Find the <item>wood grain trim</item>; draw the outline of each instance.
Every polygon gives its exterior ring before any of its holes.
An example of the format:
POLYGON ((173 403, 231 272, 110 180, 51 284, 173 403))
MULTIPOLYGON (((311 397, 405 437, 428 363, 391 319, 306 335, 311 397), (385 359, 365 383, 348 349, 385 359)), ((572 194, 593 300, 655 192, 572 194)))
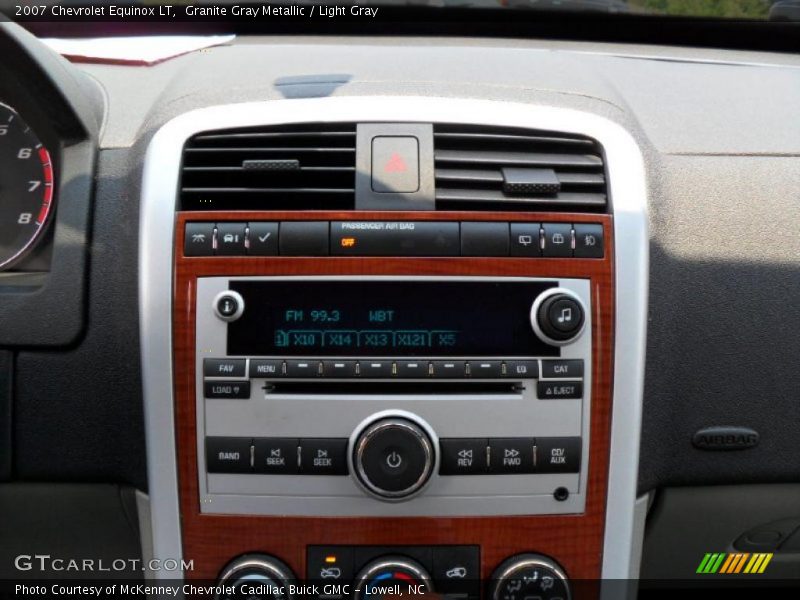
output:
POLYGON ((186 574, 189 579, 214 579, 229 560, 242 553, 260 551, 280 557, 301 577, 305 572, 305 549, 308 544, 397 545, 480 544, 482 577, 487 577, 502 560, 520 552, 535 551, 554 557, 574 580, 600 578, 610 441, 614 330, 613 218, 607 215, 550 213, 390 213, 350 212, 183 212, 176 217, 174 301, 174 360, 176 429, 184 559, 194 560, 194 570, 186 574), (450 518, 330 518, 208 515, 199 512, 195 417, 195 301, 197 277, 227 275, 446 275, 590 278, 593 302, 592 339, 594 348, 590 456, 586 509, 583 514, 563 516, 466 517, 450 518), (462 220, 530 222, 591 222, 604 224, 606 252, 604 259, 437 258, 273 257, 182 257, 185 221, 373 220, 462 220))

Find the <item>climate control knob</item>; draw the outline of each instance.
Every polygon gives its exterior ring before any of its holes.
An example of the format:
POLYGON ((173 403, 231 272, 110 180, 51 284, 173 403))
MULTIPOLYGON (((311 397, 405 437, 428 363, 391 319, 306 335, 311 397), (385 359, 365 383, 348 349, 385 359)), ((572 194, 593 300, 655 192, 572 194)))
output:
POLYGON ((392 595, 426 596, 434 591, 430 575, 420 564, 413 560, 402 556, 386 556, 374 560, 367 564, 357 575, 354 588, 354 600, 380 600, 383 596, 392 595))
POLYGON ((579 297, 570 291, 559 288, 555 288, 545 292, 536 299, 531 308, 530 321, 536 335, 545 342, 552 345, 565 345, 575 340, 582 333, 585 323, 585 309, 579 297))
POLYGON ((568 579, 562 568, 553 560, 545 556, 531 553, 514 556, 503 562, 493 573, 491 579, 490 600, 523 600, 527 598, 535 598, 543 600, 570 600, 570 588, 568 579))
POLYGON ((219 596, 217 600, 232 600, 244 598, 249 598, 263 600, 293 600, 293 596, 290 592, 290 586, 295 584, 295 577, 290 568, 281 561, 271 556, 263 554, 247 554, 239 557, 230 562, 223 570, 218 579, 218 586, 231 589, 232 593, 219 596))
POLYGON ((355 438, 352 457, 354 472, 358 482, 367 492, 383 500, 394 501, 407 499, 421 491, 431 476, 435 462, 435 446, 431 437, 422 424, 401 416, 388 416, 376 420, 366 425, 355 438))

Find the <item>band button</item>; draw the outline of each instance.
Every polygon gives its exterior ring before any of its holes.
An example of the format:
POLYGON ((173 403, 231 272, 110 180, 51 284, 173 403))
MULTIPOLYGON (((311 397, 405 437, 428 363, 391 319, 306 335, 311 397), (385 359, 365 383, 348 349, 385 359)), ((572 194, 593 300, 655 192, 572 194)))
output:
POLYGON ((207 437, 205 441, 206 449, 206 468, 209 473, 238 473, 251 472, 251 438, 219 437, 207 437))

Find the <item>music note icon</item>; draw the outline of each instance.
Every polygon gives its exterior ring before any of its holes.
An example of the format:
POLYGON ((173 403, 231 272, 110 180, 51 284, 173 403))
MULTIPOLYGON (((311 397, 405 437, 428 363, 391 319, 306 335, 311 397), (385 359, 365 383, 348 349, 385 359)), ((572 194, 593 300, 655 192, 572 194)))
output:
POLYGON ((572 308, 563 308, 561 313, 557 320, 560 323, 571 322, 572 318, 572 308))

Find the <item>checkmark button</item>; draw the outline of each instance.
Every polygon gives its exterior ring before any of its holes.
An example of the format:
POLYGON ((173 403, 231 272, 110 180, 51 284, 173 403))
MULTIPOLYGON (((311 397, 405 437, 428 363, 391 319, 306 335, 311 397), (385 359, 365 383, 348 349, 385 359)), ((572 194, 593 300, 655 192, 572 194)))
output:
POLYGON ((275 222, 252 222, 248 224, 249 228, 249 243, 248 254, 256 256, 273 256, 278 254, 278 238, 279 224, 275 222))

